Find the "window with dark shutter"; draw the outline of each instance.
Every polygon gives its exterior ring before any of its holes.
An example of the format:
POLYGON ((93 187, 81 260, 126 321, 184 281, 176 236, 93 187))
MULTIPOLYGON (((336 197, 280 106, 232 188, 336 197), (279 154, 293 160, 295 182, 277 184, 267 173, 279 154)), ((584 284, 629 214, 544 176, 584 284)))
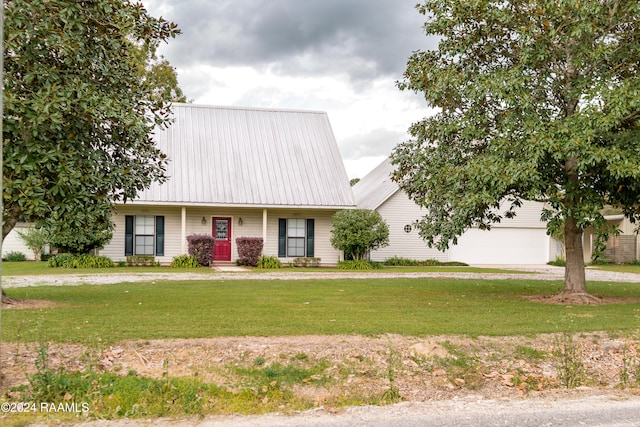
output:
POLYGON ((306 224, 306 257, 314 257, 314 219, 307 219, 306 224))
POLYGON ((126 215, 125 218, 125 256, 133 256, 134 240, 134 236, 133 232, 134 228, 134 216, 130 215, 126 215))
POLYGON ((287 220, 281 217, 278 221, 279 225, 278 232, 278 256, 283 258, 287 256, 286 246, 287 228, 287 220))
POLYGON ((164 239, 165 234, 164 229, 164 216, 155 216, 155 223, 156 242, 155 255, 158 256, 164 256, 164 243, 165 237, 164 239))

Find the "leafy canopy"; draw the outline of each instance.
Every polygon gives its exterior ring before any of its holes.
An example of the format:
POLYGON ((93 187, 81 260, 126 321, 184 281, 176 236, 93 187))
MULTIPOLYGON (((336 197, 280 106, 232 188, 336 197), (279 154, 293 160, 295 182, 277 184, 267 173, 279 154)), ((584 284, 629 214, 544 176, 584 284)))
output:
POLYGON ((78 1, 74 0, 5 0, 4 113, 3 239, 19 218, 58 224, 61 232, 82 230, 89 224, 102 225, 100 232, 110 232, 112 225, 108 216, 114 202, 130 199, 153 182, 165 180, 166 156, 156 148, 151 138, 153 127, 167 125, 169 118, 169 104, 157 92, 141 69, 141 51, 150 60, 155 60, 154 52, 159 43, 177 35, 179 31, 173 23, 149 16, 142 5, 123 0, 78 1))
POLYGON ((389 242, 389 233, 388 226, 378 212, 364 209, 338 211, 333 217, 333 228, 331 232, 331 243, 333 247, 344 252, 345 259, 365 260, 370 251, 387 246, 389 242))
POLYGON ((513 216, 524 199, 547 202, 543 219, 548 220, 550 229, 566 224, 575 235, 589 225, 603 225, 602 209, 606 205, 620 208, 631 220, 640 220, 640 3, 636 0, 502 0, 446 1, 430 0, 417 7, 426 17, 425 34, 439 37, 438 50, 416 51, 409 59, 400 89, 422 93, 429 106, 438 108, 439 113, 413 124, 410 129, 411 140, 398 146, 392 156, 397 169, 394 178, 408 195, 429 210, 421 224, 421 234, 429 244, 444 249, 469 227, 490 228, 491 224, 513 216))

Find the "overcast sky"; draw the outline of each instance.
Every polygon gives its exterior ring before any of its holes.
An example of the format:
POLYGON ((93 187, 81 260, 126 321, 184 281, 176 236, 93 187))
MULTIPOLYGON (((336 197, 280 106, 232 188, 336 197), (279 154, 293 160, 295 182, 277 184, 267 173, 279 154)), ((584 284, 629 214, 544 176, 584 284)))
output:
POLYGON ((178 24, 183 34, 162 47, 160 52, 176 68, 180 85, 186 96, 197 104, 317 110, 327 111, 350 178, 361 178, 385 158, 396 144, 407 139, 407 130, 410 124, 430 114, 425 102, 419 95, 398 90, 394 82, 402 79, 408 56, 415 50, 432 48, 434 43, 423 34, 424 17, 415 10, 416 0, 142 0, 152 16, 161 16, 178 24))

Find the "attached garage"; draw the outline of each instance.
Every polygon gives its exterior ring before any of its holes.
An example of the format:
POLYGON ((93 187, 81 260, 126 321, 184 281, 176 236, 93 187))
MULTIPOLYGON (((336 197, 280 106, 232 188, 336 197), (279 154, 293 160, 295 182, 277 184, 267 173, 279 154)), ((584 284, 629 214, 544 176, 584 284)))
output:
POLYGON ((464 233, 458 240, 458 244, 449 249, 449 260, 464 262, 470 264, 546 264, 549 260, 550 239, 545 230, 540 228, 502 228, 494 227, 490 231, 475 229, 471 229, 464 233))
MULTIPOLYGON (((428 207, 420 207, 403 192, 391 178, 394 168, 390 159, 386 159, 352 187, 358 208, 378 211, 389 226, 389 246, 371 252, 371 259, 381 261, 394 256, 420 260, 435 259, 442 261, 457 261, 469 264, 530 264, 545 264, 554 259, 559 252, 558 242, 546 234, 546 223, 541 220, 541 214, 545 206, 542 202, 524 201, 517 211, 516 217, 503 220, 489 231, 470 229, 459 238, 457 244, 444 253, 428 247, 414 226, 425 214, 428 207)), ((506 207, 499 209, 504 212, 506 207)))

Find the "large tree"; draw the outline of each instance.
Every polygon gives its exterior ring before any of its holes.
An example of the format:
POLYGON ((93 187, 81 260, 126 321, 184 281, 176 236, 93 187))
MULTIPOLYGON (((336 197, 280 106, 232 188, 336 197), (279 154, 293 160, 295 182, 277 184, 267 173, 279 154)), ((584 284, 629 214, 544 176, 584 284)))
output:
POLYGON ((80 228, 89 221, 110 224, 105 218, 115 202, 130 199, 153 182, 165 180, 166 156, 157 149, 151 137, 154 127, 167 125, 170 118, 170 103, 156 92, 145 73, 141 72, 141 51, 152 59, 158 44, 180 33, 175 24, 149 16, 143 5, 123 0, 4 0, 5 16, 3 150, 4 157, 2 234, 3 240, 19 219, 66 224, 67 229, 80 228))
POLYGON ((422 93, 430 107, 438 108, 437 114, 411 125, 411 140, 398 146, 392 155, 396 168, 394 178, 408 195, 429 210, 420 224, 421 234, 429 244, 444 249, 471 226, 489 229, 492 224, 514 216, 524 199, 546 202, 543 216, 552 232, 556 227, 564 227, 566 251, 565 285, 560 298, 587 301, 591 298, 586 292, 582 239, 583 229, 591 226, 606 235, 606 223, 601 213, 605 205, 617 206, 633 221, 640 219, 640 3, 636 0, 505 0, 450 1, 432 0, 418 6, 418 11, 426 16, 425 33, 438 38, 438 49, 413 52, 399 88, 422 93))

